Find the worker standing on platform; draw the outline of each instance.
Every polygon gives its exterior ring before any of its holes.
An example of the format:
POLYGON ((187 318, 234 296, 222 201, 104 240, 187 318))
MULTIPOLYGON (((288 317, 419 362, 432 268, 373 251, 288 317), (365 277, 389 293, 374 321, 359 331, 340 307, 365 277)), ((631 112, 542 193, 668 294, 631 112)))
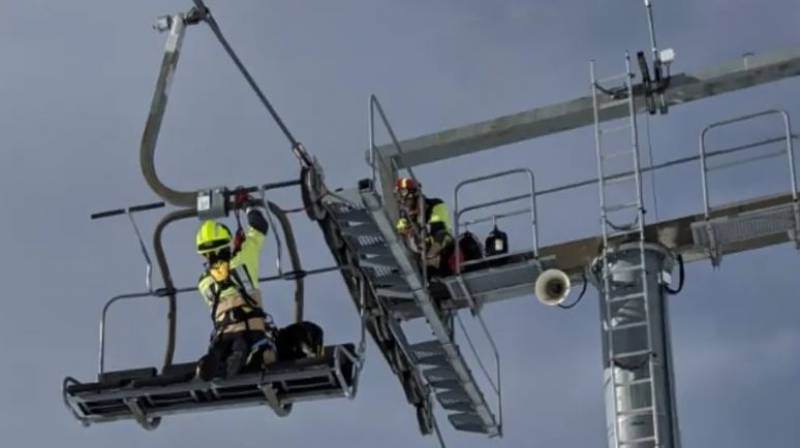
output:
MULTIPOLYGON (((240 227, 233 242, 230 230, 223 224, 210 220, 203 222, 196 236, 197 252, 206 259, 206 270, 201 276, 197 288, 211 309, 211 316, 214 323, 214 330, 208 352, 198 363, 197 374, 203 380, 236 375, 246 368, 259 368, 276 360, 276 351, 273 339, 271 321, 263 310, 259 282, 259 257, 269 226, 261 211, 248 207, 245 212, 248 224, 246 231, 240 227)), ((245 195, 236 199, 237 206, 242 206, 252 201, 245 195)))
POLYGON ((396 229, 399 234, 406 238, 410 249, 418 254, 424 252, 429 277, 442 277, 450 275, 454 270, 454 256, 455 250, 450 214, 447 206, 441 199, 424 197, 421 192, 419 186, 415 180, 409 177, 402 177, 397 180, 395 188, 395 194, 399 203, 400 217, 396 223, 396 229), (422 241, 423 233, 420 227, 420 211, 424 213, 423 217, 425 241, 422 241))

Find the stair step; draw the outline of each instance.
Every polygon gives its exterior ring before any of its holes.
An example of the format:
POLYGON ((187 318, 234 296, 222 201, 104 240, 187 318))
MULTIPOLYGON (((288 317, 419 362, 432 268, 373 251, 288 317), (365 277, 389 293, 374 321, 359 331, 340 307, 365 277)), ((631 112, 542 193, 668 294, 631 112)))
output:
POLYGON ((449 411, 462 412, 475 412, 475 407, 468 402, 458 402, 444 403, 440 402, 440 405, 445 409, 449 411))
POLYGON ((361 246, 358 248, 358 252, 360 255, 383 256, 391 256, 391 253, 387 246, 380 244, 371 244, 367 245, 361 246))
POLYGON ((356 222, 363 223, 370 222, 371 218, 367 211, 362 209, 352 209, 352 210, 341 212, 336 213, 335 216, 336 220, 340 222, 356 222))
POLYGON ((398 274, 389 274, 374 278, 373 284, 378 287, 398 287, 407 286, 406 279, 402 276, 398 274))
POLYGON ((399 315, 399 318, 406 320, 425 316, 417 304, 415 300, 411 299, 393 298, 389 297, 385 298, 386 304, 392 314, 399 315))
POLYGON ((442 354, 436 354, 430 355, 417 357, 418 364, 437 366, 448 366, 449 362, 446 356, 442 354))
POLYGON ((438 367, 425 370, 422 373, 423 375, 429 382, 443 380, 459 380, 459 378, 453 369, 449 367, 438 367))
POLYGON ((436 389, 453 389, 462 390, 463 388, 462 383, 456 380, 440 380, 434 381, 429 382, 430 386, 436 389))
POLYGON ((341 233, 346 236, 357 237, 371 236, 374 237, 381 237, 381 233, 377 227, 371 224, 362 224, 358 225, 343 227, 341 229, 341 233))
POLYGON ((418 356, 428 354, 444 354, 441 344, 438 340, 432 340, 418 343, 410 345, 410 349, 418 356))
POLYGON ((459 430, 469 432, 480 433, 484 434, 489 432, 484 423, 477 414, 471 413, 460 413, 448 415, 448 419, 452 425, 454 427, 459 430))
POLYGON ((398 298, 403 299, 414 299, 415 297, 413 293, 409 288, 402 286, 395 287, 379 287, 375 289, 376 295, 382 297, 398 298))
POLYGON ((474 413, 475 411, 474 407, 465 393, 460 391, 444 391, 436 394, 438 400, 442 407, 448 410, 461 412, 474 413))
POLYGON ((362 266, 369 267, 375 267, 394 268, 398 267, 397 262, 394 257, 388 256, 374 256, 369 258, 360 258, 358 263, 362 266))

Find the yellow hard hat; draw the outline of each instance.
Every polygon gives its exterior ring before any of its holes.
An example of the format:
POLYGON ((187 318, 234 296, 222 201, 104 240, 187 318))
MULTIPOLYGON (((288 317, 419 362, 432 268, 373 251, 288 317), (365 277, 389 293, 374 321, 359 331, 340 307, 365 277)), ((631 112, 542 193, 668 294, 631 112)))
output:
POLYGON ((196 235, 196 244, 197 252, 202 255, 216 251, 229 245, 232 237, 229 229, 224 225, 212 220, 206 220, 201 225, 196 235))

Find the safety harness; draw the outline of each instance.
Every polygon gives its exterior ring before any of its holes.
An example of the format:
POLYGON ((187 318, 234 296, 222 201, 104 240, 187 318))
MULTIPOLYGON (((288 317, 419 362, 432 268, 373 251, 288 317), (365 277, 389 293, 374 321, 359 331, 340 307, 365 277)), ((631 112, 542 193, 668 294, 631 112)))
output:
POLYGON ((240 323, 244 323, 248 331, 250 330, 249 319, 254 318, 262 318, 268 321, 272 319, 267 319, 268 315, 261 309, 255 299, 248 293, 238 271, 243 267, 239 267, 232 271, 229 279, 221 284, 216 282, 211 286, 210 290, 213 295, 213 301, 211 313, 211 318, 213 322, 216 333, 222 333, 225 328, 231 325, 240 323), (217 312, 221 299, 220 294, 230 286, 234 287, 240 295, 245 303, 244 305, 233 308, 225 312, 223 319, 217 320, 217 312), (244 310, 245 306, 250 310, 244 310))

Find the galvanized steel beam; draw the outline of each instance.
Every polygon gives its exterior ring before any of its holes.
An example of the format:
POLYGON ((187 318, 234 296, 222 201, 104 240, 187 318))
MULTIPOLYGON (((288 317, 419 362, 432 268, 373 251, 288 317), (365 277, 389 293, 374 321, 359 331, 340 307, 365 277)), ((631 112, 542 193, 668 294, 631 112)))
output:
MULTIPOLYGON (((402 141, 403 157, 399 159, 394 145, 385 145, 378 148, 383 157, 394 159, 398 168, 421 165, 477 152, 542 136, 579 128, 593 123, 591 95, 572 100, 447 130, 402 141)), ((671 83, 665 94, 665 101, 670 107, 800 75, 800 47, 790 50, 760 55, 748 55, 722 65, 693 74, 678 74, 672 76, 671 83)), ((605 95, 600 98, 600 121, 606 121, 627 116, 627 102, 605 95)), ((640 84, 635 89, 637 111, 641 112, 645 110, 643 90, 640 84)))

